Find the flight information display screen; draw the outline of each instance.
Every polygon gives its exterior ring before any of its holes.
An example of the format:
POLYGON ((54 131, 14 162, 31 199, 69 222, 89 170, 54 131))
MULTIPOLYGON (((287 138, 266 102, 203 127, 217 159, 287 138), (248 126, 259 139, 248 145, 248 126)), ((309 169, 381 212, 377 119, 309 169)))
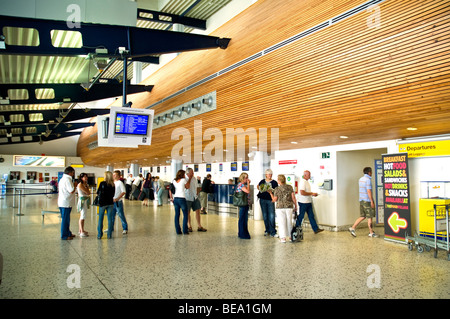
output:
POLYGON ((147 135, 148 131, 148 127, 149 115, 145 114, 138 114, 120 113, 116 113, 115 126, 115 134, 119 134, 134 135, 143 136, 147 135))

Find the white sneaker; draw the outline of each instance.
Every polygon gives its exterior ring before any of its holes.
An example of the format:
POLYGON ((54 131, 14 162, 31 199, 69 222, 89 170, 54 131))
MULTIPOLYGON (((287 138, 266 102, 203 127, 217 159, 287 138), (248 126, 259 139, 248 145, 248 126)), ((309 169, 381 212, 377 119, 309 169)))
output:
POLYGON ((88 237, 88 234, 86 233, 81 233, 80 232, 79 237, 83 238, 84 237, 88 237))
POLYGON ((350 227, 348 230, 354 238, 355 236, 356 238, 356 233, 354 229, 350 227))
POLYGON ((374 233, 369 233, 368 237, 369 237, 375 238, 380 237, 374 233))
POLYGON ((127 230, 123 230, 122 234, 127 234, 129 232, 127 230))

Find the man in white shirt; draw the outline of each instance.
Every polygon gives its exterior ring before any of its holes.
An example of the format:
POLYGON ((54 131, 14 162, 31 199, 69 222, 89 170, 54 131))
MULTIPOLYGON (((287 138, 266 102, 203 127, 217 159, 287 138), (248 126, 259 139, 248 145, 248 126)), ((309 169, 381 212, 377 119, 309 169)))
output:
POLYGON ((132 187, 133 179, 133 175, 131 174, 129 174, 126 180, 125 187, 126 191, 125 198, 129 199, 132 187))
POLYGON ((188 211, 188 228, 191 233, 192 231, 190 216, 190 209, 196 213, 196 218, 199 232, 203 232, 208 231, 201 226, 201 221, 200 212, 201 206, 200 202, 198 198, 198 194, 199 188, 197 179, 194 177, 194 173, 192 168, 186 168, 186 183, 190 181, 190 187, 185 190, 185 195, 188 211))
POLYGON ((115 193, 113 198, 114 204, 114 209, 117 214, 118 214, 120 219, 121 219, 123 230, 122 234, 127 234, 128 232, 128 225, 124 214, 123 199, 126 193, 126 191, 125 187, 123 183, 120 179, 121 175, 121 173, 119 170, 115 170, 113 173, 114 182, 115 186, 115 193))
POLYGON ((129 199, 132 200, 134 198, 139 199, 134 195, 136 191, 136 190, 140 190, 140 186, 142 179, 142 174, 139 174, 134 180, 132 184, 132 187, 130 197, 129 199))
POLYGON ((316 197, 319 194, 311 192, 311 187, 309 181, 310 177, 310 173, 307 169, 303 174, 303 177, 300 183, 300 194, 298 198, 299 202, 299 211, 300 209, 299 215, 297 219, 296 226, 301 226, 305 213, 305 211, 308 215, 308 217, 311 226, 315 234, 323 231, 323 229, 319 229, 314 216, 312 205, 312 196, 316 197))
POLYGON ((66 240, 72 240, 75 236, 70 230, 70 215, 74 201, 76 186, 73 182, 73 178, 75 175, 75 170, 70 166, 64 170, 64 174, 59 182, 59 186, 58 205, 61 215, 61 239, 66 240))

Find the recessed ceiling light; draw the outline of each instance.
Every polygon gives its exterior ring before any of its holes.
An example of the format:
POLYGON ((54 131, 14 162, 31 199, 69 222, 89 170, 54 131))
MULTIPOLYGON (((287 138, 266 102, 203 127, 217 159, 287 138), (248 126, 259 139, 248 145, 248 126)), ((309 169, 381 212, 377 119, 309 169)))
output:
POLYGON ((415 127, 408 127, 407 130, 410 131, 415 131, 418 129, 415 127))
POLYGON ((340 136, 341 139, 347 139, 349 137, 347 136, 340 136))
POLYGON ((297 142, 293 141, 292 140, 291 144, 299 144, 297 142))

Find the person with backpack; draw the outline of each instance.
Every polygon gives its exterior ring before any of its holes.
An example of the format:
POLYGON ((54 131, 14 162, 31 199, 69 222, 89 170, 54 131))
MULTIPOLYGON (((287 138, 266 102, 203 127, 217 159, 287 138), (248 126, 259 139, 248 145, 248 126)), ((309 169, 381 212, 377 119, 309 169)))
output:
POLYGON ((113 175, 110 171, 106 171, 104 177, 104 181, 101 182, 97 190, 97 194, 99 198, 99 214, 98 227, 97 229, 98 233, 97 238, 101 239, 103 235, 103 222, 105 211, 107 212, 108 225, 107 236, 109 240, 112 236, 112 232, 114 228, 115 215, 114 204, 115 185, 114 182, 113 175))

